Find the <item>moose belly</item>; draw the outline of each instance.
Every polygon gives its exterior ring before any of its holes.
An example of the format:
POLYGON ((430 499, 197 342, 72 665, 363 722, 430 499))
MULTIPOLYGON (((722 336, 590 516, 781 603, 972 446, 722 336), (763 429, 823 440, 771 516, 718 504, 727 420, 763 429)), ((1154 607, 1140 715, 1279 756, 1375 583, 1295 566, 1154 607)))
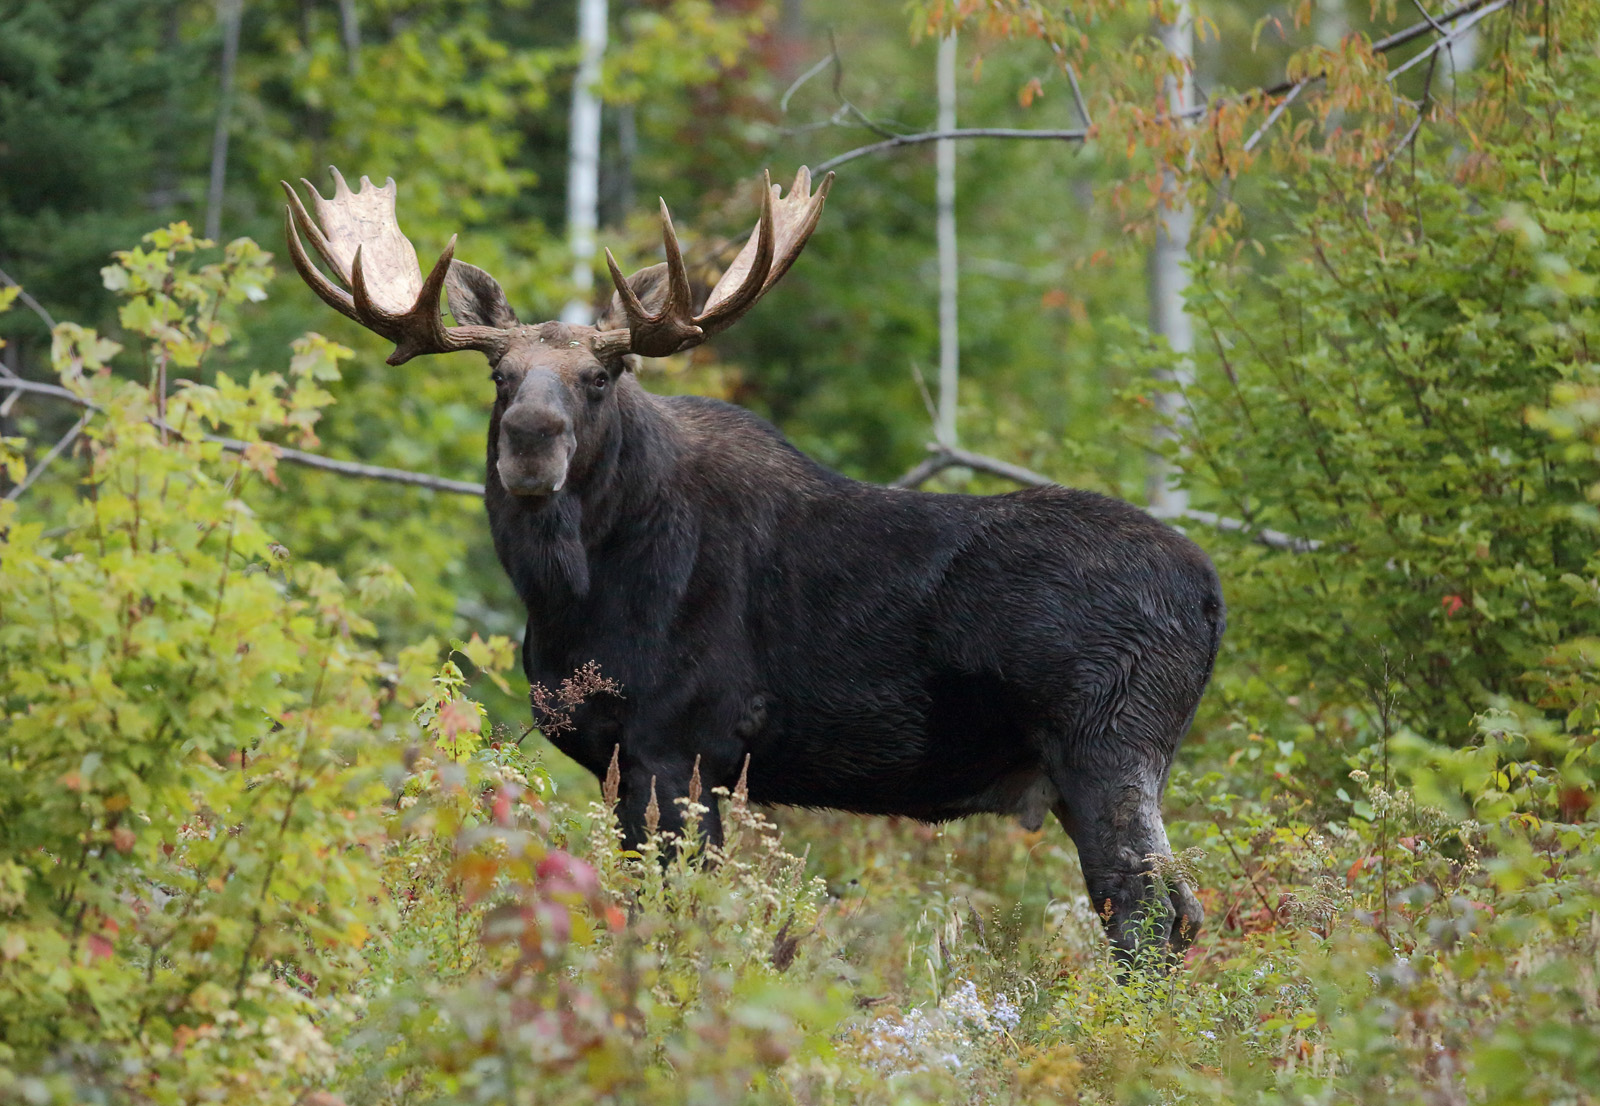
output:
POLYGON ((1019 712, 1016 692, 994 674, 940 672, 911 687, 897 681, 840 680, 831 694, 816 697, 776 696, 769 707, 768 726, 751 741, 750 788, 755 801, 941 820, 984 811, 1020 814, 1049 805, 1050 796, 1041 798, 1042 771, 1019 712))

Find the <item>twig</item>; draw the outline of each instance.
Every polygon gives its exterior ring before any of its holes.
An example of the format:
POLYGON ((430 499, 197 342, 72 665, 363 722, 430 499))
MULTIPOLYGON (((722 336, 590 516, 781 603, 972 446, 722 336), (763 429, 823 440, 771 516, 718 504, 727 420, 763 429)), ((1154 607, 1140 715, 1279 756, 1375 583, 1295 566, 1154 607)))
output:
POLYGON ((842 58, 839 52, 834 31, 830 26, 829 33, 830 55, 834 64, 834 73, 832 83, 833 94, 843 110, 854 116, 860 124, 884 138, 894 137, 894 133, 859 109, 849 98, 844 95, 842 85, 844 74, 842 58))
POLYGON ((14 279, 2 269, 0 269, 0 282, 19 289, 18 299, 41 319, 49 330, 54 331, 57 324, 52 315, 29 293, 14 279))
MULTIPOLYGON (((301 466, 348 476, 396 483, 450 493, 482 497, 484 485, 404 470, 334 459, 265 441, 278 459, 301 466)), ((99 406, 61 386, 20 379, 2 379, 0 383, 0 391, 11 390, 43 395, 77 405, 92 412, 100 410, 99 406)), ((202 439, 219 445, 228 452, 242 453, 255 443, 213 435, 203 434, 202 439)), ((151 424, 175 433, 172 428, 152 418, 151 424)))
MULTIPOLYGON (((456 480, 416 472, 334 459, 268 442, 278 459, 309 468, 360 478, 378 480, 456 494, 483 497, 485 490, 484 485, 473 482, 456 480)), ((216 443, 231 452, 242 452, 254 443, 210 435, 203 435, 204 440, 216 443)))
POLYGON ((1234 845, 1222 824, 1219 816, 1214 815, 1213 819, 1225 844, 1269 915, 1276 915, 1276 911, 1272 906, 1265 893, 1256 882, 1255 878, 1234 845))
MULTIPOLYGON (((1040 473, 999 459, 931 442, 927 447, 931 455, 888 486, 913 489, 945 469, 959 466, 996 476, 1027 487, 1059 486, 1057 482, 1040 473)), ((1268 528, 1259 528, 1248 522, 1193 508, 1171 511, 1146 508, 1150 516, 1165 520, 1193 522, 1221 531, 1238 533, 1266 547, 1293 552, 1309 552, 1322 548, 1322 541, 1299 537, 1268 528)))
MULTIPOLYGON (((1492 0, 1475 11, 1473 18, 1450 30, 1448 34, 1431 44, 1416 56, 1388 74, 1387 81, 1392 82, 1401 75, 1421 62, 1434 56, 1442 49, 1450 47, 1455 40, 1491 14, 1509 5, 1512 0, 1492 0)), ((1451 20, 1464 13, 1459 9, 1438 18, 1442 20, 1451 20)))
MULTIPOLYGON (((0 281, 6 285, 18 289, 18 300, 35 313, 45 325, 52 334, 56 326, 56 322, 50 312, 18 282, 2 269, 0 269, 0 281)), ((15 391, 0 402, 0 419, 9 417, 21 393, 15 391)), ((20 379, 10 368, 0 362, 0 377, 12 379, 20 379)))
POLYGON ((95 413, 94 410, 87 410, 59 441, 30 468, 23 480, 8 492, 4 498, 9 501, 14 501, 20 498, 32 485, 48 466, 70 447, 95 413))
MULTIPOLYGON (((1090 137, 1089 129, 1045 130, 1002 128, 960 128, 949 130, 896 135, 879 142, 849 150, 822 163, 817 169, 820 174, 861 157, 902 147, 945 139, 1000 138, 1084 142, 1090 137)), ((1384 53, 1435 31, 1436 26, 1476 13, 1472 21, 1452 30, 1449 35, 1390 74, 1391 80, 1492 13, 1509 5, 1513 0, 1468 0, 1447 13, 1427 19, 1374 42, 1371 49, 1375 53, 1384 53)), ((1184 121, 1205 116, 1224 105, 1289 94, 1297 88, 1327 75, 1325 71, 1219 100, 1208 100, 1170 116, 1175 120, 1184 121)))
POLYGON ((797 78, 784 93, 780 100, 779 109, 781 113, 787 113, 790 100, 795 93, 806 83, 834 63, 837 57, 836 53, 831 53, 817 62, 797 78))
POLYGON ((931 429, 937 439, 939 435, 939 420, 937 408, 918 364, 914 359, 911 363, 911 370, 916 383, 927 414, 930 419, 931 429))
POLYGON ((1449 35, 1447 29, 1437 22, 1427 10, 1421 0, 1412 0, 1413 5, 1436 32, 1442 35, 1449 35))
POLYGON ((1074 68, 1070 63, 1065 63, 1065 68, 1079 113, 1086 127, 1092 128, 1093 124, 1074 68))
POLYGON ((1262 124, 1245 142, 1243 148, 1244 152, 1250 152, 1299 95, 1302 90, 1315 80, 1321 80, 1321 74, 1316 77, 1309 77, 1298 81, 1283 99, 1276 105, 1262 124))
POLYGON ((883 141, 845 152, 822 163, 815 171, 820 174, 861 157, 904 146, 938 141, 944 139, 1001 138, 1079 142, 1086 141, 1090 133, 1085 129, 1057 130, 1044 130, 1005 128, 957 128, 948 130, 924 132, 894 136, 883 141))
POLYGON ((1384 174, 1397 156, 1411 145, 1419 131, 1425 112, 1419 109, 1416 117, 1398 145, 1386 155, 1373 174, 1374 179, 1384 174))

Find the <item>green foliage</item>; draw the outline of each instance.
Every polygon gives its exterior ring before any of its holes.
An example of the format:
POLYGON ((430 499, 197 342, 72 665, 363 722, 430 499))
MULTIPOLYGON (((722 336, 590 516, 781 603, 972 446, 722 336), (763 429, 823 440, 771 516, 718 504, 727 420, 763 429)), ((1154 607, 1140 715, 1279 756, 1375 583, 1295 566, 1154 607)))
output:
POLYGON ((1385 711, 1423 733, 1460 735, 1494 696, 1538 696, 1547 653, 1595 624, 1587 577, 1595 572, 1593 533, 1576 522, 1600 473, 1592 454, 1576 453, 1529 426, 1526 411, 1549 406, 1556 387, 1593 387, 1599 193, 1580 152, 1600 136, 1587 104, 1600 85, 1594 59, 1575 58, 1561 80, 1528 73, 1523 103, 1476 131, 1472 158, 1461 164, 1452 155, 1453 132, 1423 133, 1418 150, 1365 189, 1367 169, 1327 168, 1317 179, 1281 184, 1275 202, 1296 216, 1270 270, 1218 259, 1199 266, 1192 304, 1201 336, 1187 466, 1197 495, 1228 513, 1322 544, 1309 556, 1255 547, 1232 551, 1225 563, 1233 656, 1273 659, 1259 678, 1277 688, 1310 689, 1310 698, 1365 704, 1374 722, 1385 711))
MULTIPOLYGON (((1227 182, 1202 227, 1193 309, 1203 326, 1185 468, 1197 503, 1323 543, 1305 554, 1211 538, 1233 608, 1224 675, 1167 797, 1176 856, 1159 873, 1199 885, 1210 921, 1186 963, 1118 975, 1064 835, 978 818, 944 828, 787 810, 768 816, 722 794, 725 846, 653 836, 640 855, 619 852, 612 805, 540 762, 516 688, 511 611, 473 503, 292 470, 271 442, 471 477, 482 445, 481 368, 392 373, 355 328, 294 338, 312 302, 302 290, 263 305, 270 259, 248 238, 218 248, 174 223, 102 269, 128 346, 69 322, 51 335, 51 373, 94 408, 82 441, 0 519, 0 1102, 538 1103, 1583 1102, 1600 1098, 1597 787, 1600 386, 1592 365, 1597 187, 1585 172, 1600 71, 1591 53, 1562 54, 1522 22, 1482 88, 1463 78, 1406 150, 1382 73, 1357 38, 1291 62, 1331 66, 1325 114, 1282 120, 1291 185, 1248 181, 1237 139, 1270 109, 1260 99, 1218 111, 1188 183, 1227 182), (484 631, 442 646, 459 617, 484 631)), ((1138 296, 1124 249, 1185 138, 1118 95, 1166 70, 1140 10, 1109 3, 1049 16, 1006 0, 982 7, 915 5, 914 20, 969 19, 963 118, 1076 126, 1058 67, 1075 62, 1103 131, 1064 169, 1019 143, 966 147, 961 162, 967 264, 965 439, 1109 490, 1133 486, 1142 450, 1110 417, 1138 412, 1148 369, 1173 363, 1109 315, 1138 296), (1106 188, 1130 222, 1068 226, 1079 186, 1106 188)), ((387 0, 360 5, 362 44, 350 52, 333 5, 249 4, 228 220, 277 219, 266 186, 325 158, 402 178, 402 217, 426 253, 456 230, 530 307, 566 298, 545 164, 559 147, 569 14, 540 4, 387 0)), ((781 293, 724 342, 651 381, 744 399, 780 417, 822 458, 885 476, 914 459, 926 426, 909 364, 932 362, 926 166, 911 154, 840 181, 825 227, 781 293)), ((787 84, 758 64, 768 9, 685 1, 622 8, 606 93, 637 114, 640 181, 661 182, 711 269, 750 206, 726 184, 774 149, 777 162, 838 152, 842 132, 800 124, 840 110, 825 76, 793 91, 791 119, 772 109, 787 84)), ((0 87, 0 139, 17 142, 34 103, 55 105, 41 133, 98 115, 121 80, 129 109, 51 171, 110 181, 96 157, 124 157, 128 179, 196 178, 202 158, 161 158, 152 138, 182 48, 215 46, 209 5, 170 5, 161 46, 143 23, 72 69, 50 41, 110 42, 125 5, 82 0, 78 22, 37 3, 0 15, 0 87)), ((876 12, 828 3, 845 29, 840 89, 909 126, 928 121, 928 58, 879 33, 876 12)), ((0 175, 0 232, 41 249, 55 225, 88 236, 115 205, 63 220, 20 174, 0 175)), ((38 460, 47 419, 28 413, 0 443, 10 482, 38 460)), ((643 219, 619 233, 639 261, 653 258, 655 227, 643 219)), ((69 305, 99 254, 46 297, 69 305)), ((1551 9, 1585 43, 1593 10, 1551 9)), ((1238 6, 1214 14, 1234 34, 1256 15, 1238 6)))
MULTIPOLYGON (((99 409, 89 428, 84 491, 53 530, 0 503, 0 700, 5 732, 0 770, 0 916, 0 1095, 69 1099, 98 1085, 155 1101, 184 1101, 222 1089, 260 1101, 294 1101, 294 1087, 326 1078, 334 1063, 324 1035, 344 1015, 340 998, 358 971, 357 951, 377 917, 378 871, 367 861, 386 787, 364 748, 371 741, 388 667, 372 649, 363 601, 324 568, 297 561, 262 526, 248 499, 272 472, 271 449, 255 445, 235 456, 200 438, 203 423, 250 441, 285 422, 303 396, 276 373, 255 377, 249 385, 181 389, 165 405, 165 422, 149 388, 113 377, 104 364, 116 347, 88 331, 63 325, 55 337, 61 381, 99 409)), ((225 265, 187 274, 170 266, 187 232, 181 227, 149 236, 154 252, 130 251, 117 271, 158 358, 227 339, 205 310, 257 288, 250 243, 235 244, 225 265)))
MULTIPOLYGON (((262 521, 279 468, 264 435, 312 433, 345 351, 313 335, 299 342, 288 373, 176 383, 161 413, 156 369, 229 337, 214 321, 262 279, 250 244, 236 242, 215 265, 181 225, 151 236, 107 275, 130 299, 153 374, 147 384, 115 377, 116 344, 68 323, 57 329, 61 381, 94 405, 81 491, 66 508, 6 503, 0 561, 0 699, 6 721, 0 802, 0 1101, 189 1101, 242 1095, 261 1102, 656 1102, 838 1103, 1427 1100, 1442 1082, 1480 1103, 1593 1096, 1600 840, 1588 815, 1596 786, 1595 735, 1510 702, 1486 713, 1460 749, 1404 731, 1346 752, 1338 786, 1309 790, 1302 776, 1332 770, 1300 721, 1219 733, 1229 759, 1174 779, 1176 861, 1164 871, 1201 886, 1212 923, 1186 965, 1118 975, 1063 838, 978 819, 946 829, 785 813, 788 835, 813 842, 801 857, 738 792, 721 797, 727 844, 712 850, 692 834, 706 807, 687 799, 688 839, 652 838, 640 855, 620 853, 611 804, 566 800, 514 731, 474 700, 467 670, 505 689, 511 642, 473 637, 447 653, 430 637, 385 658, 369 616, 406 585, 382 563, 350 582, 284 548, 262 521), (202 431, 241 438, 242 453, 226 453, 202 431)), ((1567 390, 1544 416, 1578 460, 1590 455, 1586 390, 1567 390)), ((1571 687, 1593 688, 1587 669, 1570 668, 1571 687)))

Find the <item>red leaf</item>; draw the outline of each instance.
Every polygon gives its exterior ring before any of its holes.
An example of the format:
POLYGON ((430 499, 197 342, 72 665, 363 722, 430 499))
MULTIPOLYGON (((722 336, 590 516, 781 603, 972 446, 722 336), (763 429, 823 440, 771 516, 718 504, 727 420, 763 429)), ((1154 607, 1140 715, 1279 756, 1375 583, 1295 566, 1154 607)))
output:
POLYGON ((477 734, 481 730, 481 717, 473 704, 461 698, 453 698, 440 708, 437 718, 437 724, 442 735, 447 739, 453 739, 462 732, 477 734))

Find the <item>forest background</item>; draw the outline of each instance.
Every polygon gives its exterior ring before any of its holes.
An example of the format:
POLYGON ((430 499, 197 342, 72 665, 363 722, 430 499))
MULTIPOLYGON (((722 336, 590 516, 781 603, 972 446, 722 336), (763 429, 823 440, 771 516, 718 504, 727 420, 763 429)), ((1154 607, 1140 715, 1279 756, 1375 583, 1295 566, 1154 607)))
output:
POLYGON ((1179 521, 1218 561, 1231 611, 1224 656, 1166 799, 1179 874, 1201 887, 1209 925, 1184 964, 1116 973, 1060 827, 1033 834, 994 818, 937 827, 727 804, 732 836, 720 865, 619 856, 602 788, 528 733, 527 691, 513 656, 522 614, 492 555, 475 498, 306 468, 282 448, 477 482, 490 389, 475 354, 387 368, 382 343, 327 311, 281 263, 281 180, 342 170, 399 180, 401 224, 425 256, 459 232, 458 255, 495 273, 524 316, 554 316, 575 294, 565 223, 568 108, 579 56, 570 5, 469 0, 8 0, 0 10, 0 426, 6 471, 0 570, 0 1101, 524 1102, 1595 1101, 1600 1094, 1600 877, 1594 824, 1600 395, 1594 360, 1600 4, 1155 4, 916 3, 887 9, 822 0, 613 2, 604 72, 600 236, 628 269, 658 256, 654 196, 668 199, 697 273, 712 278, 747 232, 758 170, 838 163, 827 215, 803 258, 756 312, 710 346, 644 368, 647 388, 724 396, 772 419, 809 455, 855 476, 985 492, 1040 478, 1189 509, 1179 521), (935 128, 938 39, 955 29, 961 126, 1057 131, 1056 138, 962 138, 955 163, 960 289, 959 466, 927 472, 940 332, 935 143, 900 139, 935 128), (1161 225, 1188 255, 1185 341, 1159 256, 1161 225))

